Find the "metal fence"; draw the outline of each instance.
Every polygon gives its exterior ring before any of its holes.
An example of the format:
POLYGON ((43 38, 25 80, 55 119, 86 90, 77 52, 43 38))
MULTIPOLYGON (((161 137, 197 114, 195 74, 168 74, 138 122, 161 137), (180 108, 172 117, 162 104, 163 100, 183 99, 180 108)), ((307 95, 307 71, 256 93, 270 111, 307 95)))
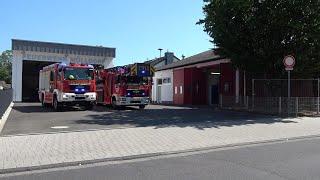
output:
POLYGON ((6 89, 4 90, 0 90, 0 118, 1 118, 8 107, 12 101, 12 89, 6 89))
MULTIPOLYGON (((288 80, 286 79, 252 79, 252 91, 250 95, 252 96, 261 97, 287 97, 288 95, 288 80)), ((318 97, 320 92, 320 79, 291 79, 290 82, 290 93, 292 97, 318 97)))
POLYGON ((245 97, 241 96, 237 97, 233 96, 220 96, 220 107, 226 109, 237 109, 250 111, 255 112, 270 114, 295 116, 304 115, 312 116, 319 115, 320 101, 320 97, 293 97, 289 98, 285 97, 251 97, 247 96, 245 97))

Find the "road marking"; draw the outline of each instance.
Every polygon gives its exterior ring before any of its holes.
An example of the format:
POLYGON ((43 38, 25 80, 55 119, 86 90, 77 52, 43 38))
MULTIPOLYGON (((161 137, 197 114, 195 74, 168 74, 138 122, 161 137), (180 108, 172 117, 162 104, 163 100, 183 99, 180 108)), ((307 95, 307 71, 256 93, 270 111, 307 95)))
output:
POLYGON ((68 129, 70 127, 68 126, 54 126, 50 128, 54 129, 68 129))

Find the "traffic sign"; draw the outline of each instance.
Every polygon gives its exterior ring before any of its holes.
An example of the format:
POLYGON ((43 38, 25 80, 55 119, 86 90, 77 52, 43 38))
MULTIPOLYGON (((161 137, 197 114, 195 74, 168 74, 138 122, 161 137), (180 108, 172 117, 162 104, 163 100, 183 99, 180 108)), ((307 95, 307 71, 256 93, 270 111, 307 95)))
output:
POLYGON ((283 60, 284 65, 286 70, 288 71, 293 70, 293 68, 295 64, 295 58, 291 55, 287 55, 289 56, 285 56, 283 60))
POLYGON ((295 59, 292 55, 288 55, 284 57, 283 61, 285 68, 286 72, 287 70, 288 76, 288 90, 287 107, 288 117, 289 115, 290 104, 291 92, 290 75, 290 71, 294 69, 293 68, 295 64, 295 59))

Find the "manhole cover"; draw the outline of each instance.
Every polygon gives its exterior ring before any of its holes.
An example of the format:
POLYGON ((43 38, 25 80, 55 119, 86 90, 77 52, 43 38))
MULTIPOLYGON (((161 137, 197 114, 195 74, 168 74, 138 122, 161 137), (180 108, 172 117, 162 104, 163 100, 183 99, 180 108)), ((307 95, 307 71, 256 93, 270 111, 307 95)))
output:
POLYGON ((50 128, 54 129, 66 129, 70 127, 68 126, 54 126, 50 128))

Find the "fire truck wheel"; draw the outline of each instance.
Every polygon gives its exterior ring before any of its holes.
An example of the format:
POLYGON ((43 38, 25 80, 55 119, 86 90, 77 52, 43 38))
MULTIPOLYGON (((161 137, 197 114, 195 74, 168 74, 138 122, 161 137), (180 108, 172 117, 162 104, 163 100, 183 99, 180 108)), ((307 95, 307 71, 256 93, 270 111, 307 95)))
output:
POLYGON ((44 95, 42 93, 41 102, 42 107, 47 107, 48 106, 46 102, 45 104, 44 97, 44 95))
POLYGON ((54 110, 59 111, 61 111, 61 105, 57 100, 56 96, 54 96, 53 105, 54 110))
POLYGON ((144 109, 145 107, 145 105, 141 105, 140 104, 139 109, 144 109))
POLYGON ((120 108, 116 105, 116 101, 113 97, 112 99, 112 107, 113 109, 117 109, 120 108))

